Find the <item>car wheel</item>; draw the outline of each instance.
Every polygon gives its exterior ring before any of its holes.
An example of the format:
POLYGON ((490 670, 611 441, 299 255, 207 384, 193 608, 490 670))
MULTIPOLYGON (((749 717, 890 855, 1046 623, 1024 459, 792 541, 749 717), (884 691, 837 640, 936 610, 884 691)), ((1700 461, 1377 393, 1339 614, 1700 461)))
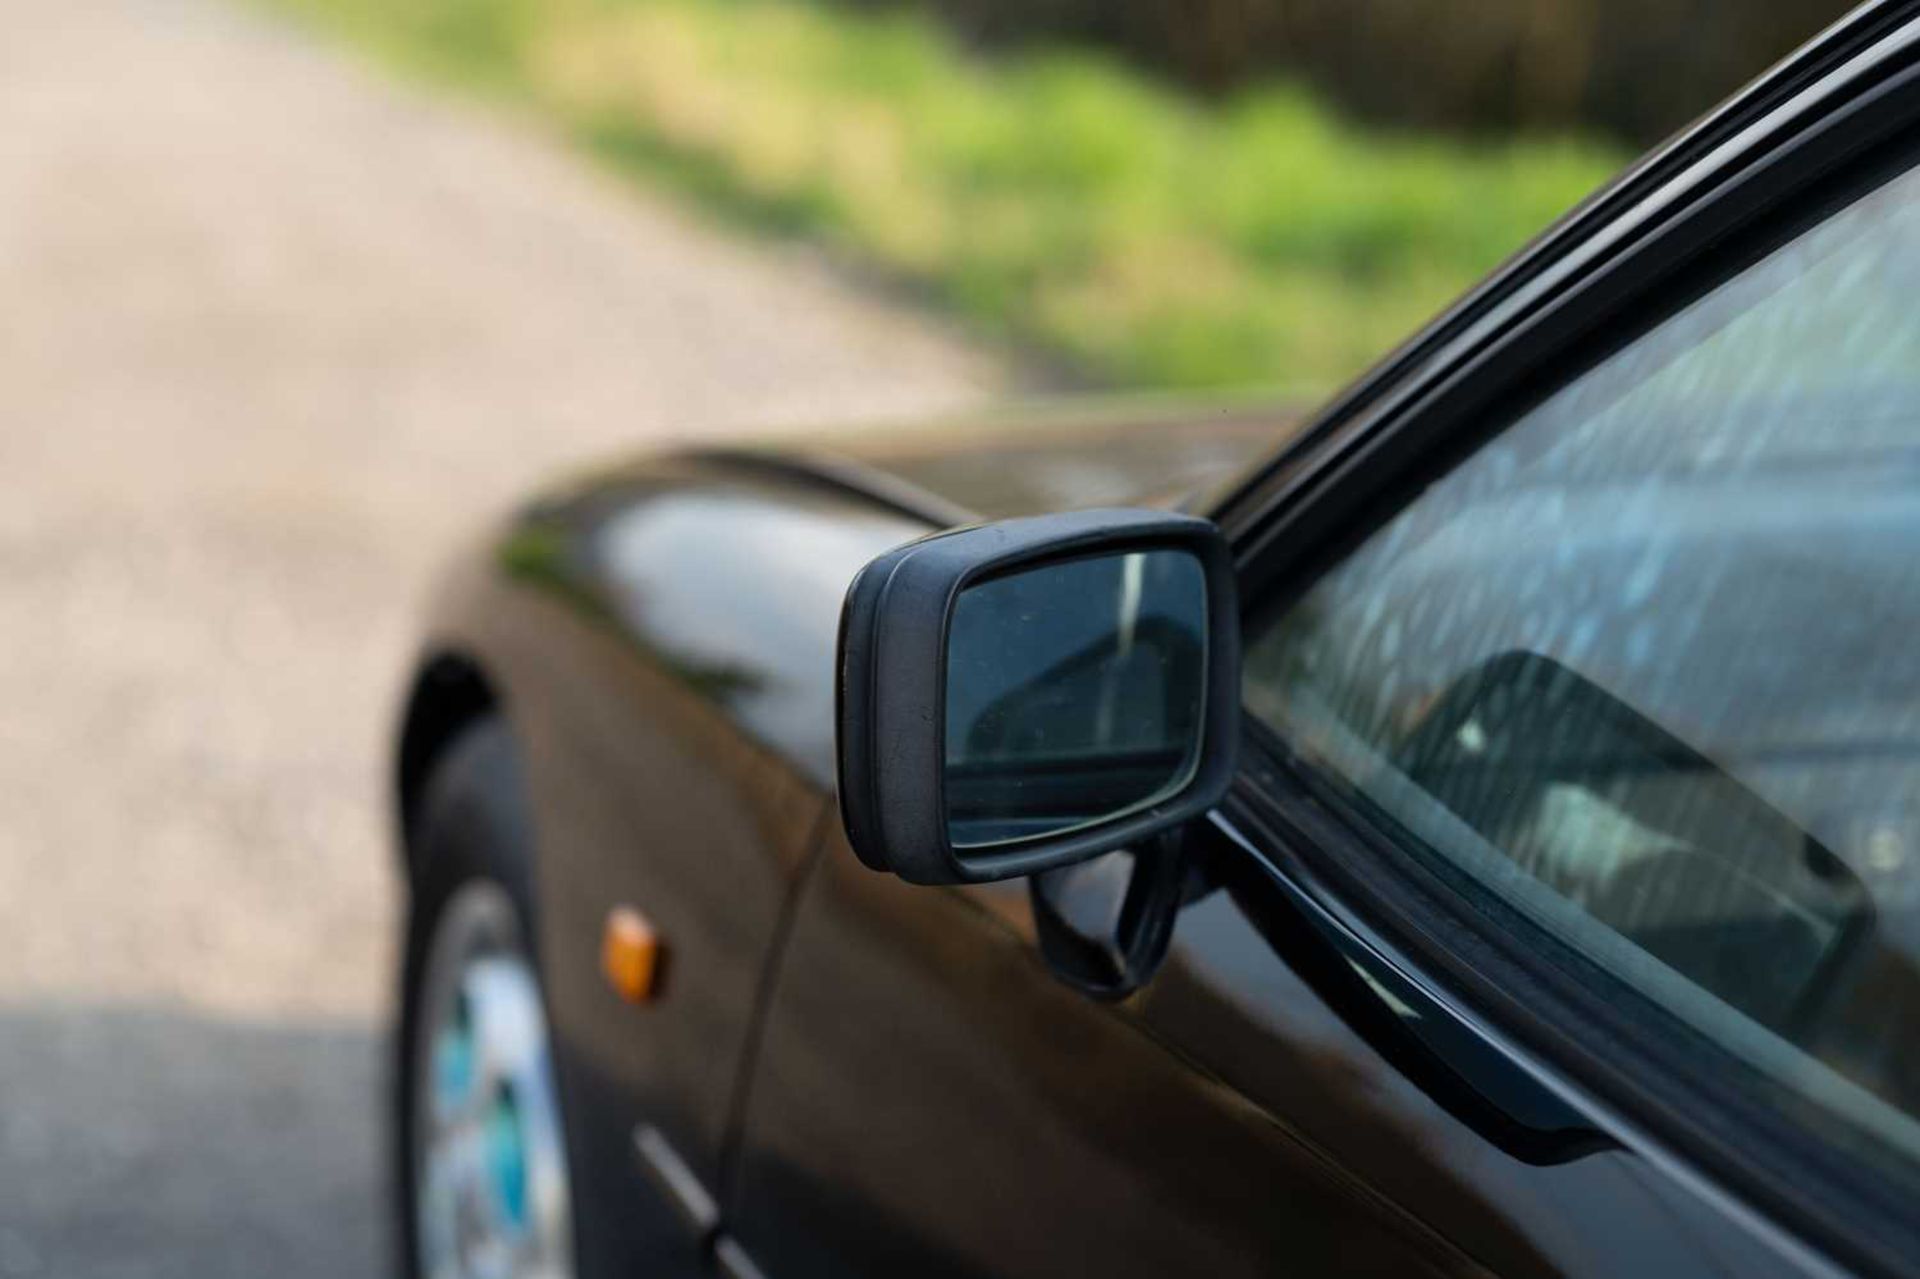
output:
POLYGON ((532 947, 529 842, 513 742, 504 724, 491 718, 464 732, 445 753, 429 781, 414 837, 414 873, 402 978, 402 1009, 395 1063, 399 1223, 406 1273, 417 1279, 573 1279, 569 1167, 548 1020, 532 947))

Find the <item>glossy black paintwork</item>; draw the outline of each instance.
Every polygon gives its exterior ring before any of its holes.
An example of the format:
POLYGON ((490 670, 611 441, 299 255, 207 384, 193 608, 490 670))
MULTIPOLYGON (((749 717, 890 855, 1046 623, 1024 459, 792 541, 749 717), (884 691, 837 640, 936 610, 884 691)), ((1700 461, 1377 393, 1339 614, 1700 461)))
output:
POLYGON ((1195 1072, 1141 1021, 1137 1008, 1094 1002, 1052 978, 1036 955, 1025 886, 1016 881, 967 889, 922 889, 862 869, 835 832, 813 876, 781 964, 746 1118, 746 1147, 734 1206, 735 1230, 770 1275, 1264 1275, 1295 1267, 1305 1273, 1466 1274, 1469 1259, 1219 1083, 1195 1072))
POLYGON ((706 465, 664 460, 626 468, 535 503, 477 551, 454 578, 439 611, 432 647, 481 669, 524 748, 536 818, 539 951, 561 1048, 563 1088, 587 1203, 581 1225, 587 1273, 629 1264, 636 1240, 665 1241, 662 1253, 644 1258, 667 1273, 692 1272, 696 1251, 637 1177, 628 1136, 641 1117, 661 1128, 697 1175, 716 1187, 757 993, 793 877, 812 849, 833 767, 830 660, 840 592, 860 562, 926 526, 827 486, 773 483, 706 465), (648 1009, 622 1004, 597 973, 598 945, 606 911, 622 902, 640 907, 670 943, 666 998, 648 1009))
MULTIPOLYGON (((1767 101, 1827 73, 1888 24, 1869 14, 1648 164, 1304 428, 1288 409, 1158 407, 913 433, 869 432, 741 455, 651 459, 608 471, 531 505, 468 558, 443 599, 428 650, 484 684, 523 742, 536 814, 539 951, 559 1036, 585 1274, 699 1273, 702 1255, 634 1166, 628 1143, 636 1123, 655 1124, 719 1200, 726 1229, 771 1276, 1261 1273, 1781 1274, 1819 1271, 1820 1262, 1437 995, 1380 939, 1317 905, 1321 892, 1280 836, 1228 804, 1156 979, 1121 1003, 1095 1001, 1047 971, 1024 884, 919 889, 859 867, 832 815, 832 644, 840 597, 859 564, 902 540, 968 518, 1157 499, 1223 486, 1227 529, 1255 540, 1276 535, 1271 513, 1303 474, 1294 459, 1361 434, 1390 401, 1482 343, 1524 292, 1605 239, 1606 229, 1736 138, 1767 101), (625 902, 645 910, 673 947, 666 998, 644 1010, 615 1000, 594 963, 605 910, 625 902)), ((415 726, 457 718, 423 695, 415 726)), ((417 776, 434 734, 408 735, 417 776)))
MULTIPOLYGON (((727 1225, 770 1274, 1266 1273, 1291 1267, 1346 1273, 1615 1274, 1654 1263, 1707 1273, 1753 1243, 1676 1182, 1620 1150, 1546 1167, 1514 1154, 1439 1104, 1338 1012, 1274 943, 1294 907, 1249 861, 1180 912, 1166 970, 1140 994, 1118 1005, 1091 1000, 1053 977, 1039 957, 1025 884, 921 889, 861 868, 831 817, 833 638, 842 587, 866 558, 935 526, 896 491, 880 500, 783 460, 707 457, 636 462, 534 503, 471 560, 444 600, 435 645, 483 668, 526 747, 537 818, 540 939, 583 1189, 583 1258, 594 1274, 643 1259, 664 1273, 696 1273, 698 1252, 636 1168, 628 1144, 636 1123, 655 1123, 721 1199, 727 1225), (619 1003, 598 975, 595 955, 606 909, 638 904, 674 947, 667 998, 645 1010, 619 1003)), ((1764 1251, 1740 1258, 1740 1274, 1767 1273, 1764 1251)))

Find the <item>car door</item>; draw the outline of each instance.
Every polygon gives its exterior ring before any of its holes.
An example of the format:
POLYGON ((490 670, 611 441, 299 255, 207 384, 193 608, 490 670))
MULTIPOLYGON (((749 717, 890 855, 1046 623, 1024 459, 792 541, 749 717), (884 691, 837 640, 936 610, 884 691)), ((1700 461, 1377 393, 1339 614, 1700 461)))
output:
POLYGON ((837 835, 816 856, 771 994, 729 1198, 733 1235, 766 1274, 1799 1273, 1841 1263, 1891 1272, 1913 1267, 1915 983, 1920 707, 1912 623, 1920 613, 1920 334, 1908 303, 1920 278, 1920 195, 1906 155, 1870 145, 1914 117, 1895 66, 1757 106, 1746 146, 1637 188, 1638 241, 1557 293, 1529 289, 1606 239, 1607 226, 1510 278, 1452 322, 1453 356, 1418 348, 1222 512, 1240 550, 1246 609, 1248 738, 1234 796, 1184 841, 1190 876, 1164 968, 1121 1002, 1095 1002, 1052 967, 1031 883, 923 889, 862 869, 837 835), (1694 203, 1651 229, 1638 214, 1694 203))
MULTIPOLYGON (((1265 877, 1283 882, 1503 1045, 1503 1057, 1573 1101, 1611 1146, 1547 1162, 1495 1196, 1560 1256, 1621 1273, 1661 1223, 1620 1196, 1570 1196, 1580 1177, 1621 1166, 1670 1227, 1642 1264, 1733 1273, 1838 1262, 1867 1272, 1910 1273, 1920 1258, 1911 1205, 1920 1174, 1919 1036, 1920 662, 1909 636, 1919 610, 1920 331, 1910 302, 1920 275, 1920 177, 1911 145, 1912 71, 1885 69, 1870 93, 1838 99, 1700 184, 1714 193, 1590 279, 1479 348, 1477 368, 1438 370, 1417 412, 1382 422, 1364 475, 1335 446, 1275 486, 1237 532, 1247 546, 1247 778, 1224 816, 1265 877)), ((1150 997, 1148 1016, 1200 1058, 1284 1089, 1266 1062, 1157 998, 1184 985, 1177 957, 1150 997)), ((1429 1220, 1452 1216, 1417 1184, 1382 1186, 1429 1220)), ((1342 1140, 1327 1111, 1298 1107, 1330 1146, 1342 1140)), ((1218 943, 1210 930, 1182 928, 1181 941, 1200 953, 1218 943)))
POLYGON ((952 890, 921 889, 862 868, 840 837, 821 856, 789 938, 748 1104, 733 1227, 741 1243, 766 1275, 1261 1274, 1288 1262, 1327 1272, 1466 1273, 1464 1256, 1172 1050, 1141 1022, 1137 1005, 1098 1003, 1050 976, 1039 957, 1025 882, 952 890))

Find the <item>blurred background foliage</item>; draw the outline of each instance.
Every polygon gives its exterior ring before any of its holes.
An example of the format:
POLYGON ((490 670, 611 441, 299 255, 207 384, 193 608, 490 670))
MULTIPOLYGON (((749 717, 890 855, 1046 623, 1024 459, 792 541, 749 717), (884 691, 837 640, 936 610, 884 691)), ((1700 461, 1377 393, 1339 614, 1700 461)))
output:
MULTIPOLYGON (((931 9, 976 43, 1001 47, 1040 40, 1066 40, 1121 50, 1133 61, 1207 93, 1219 93, 1277 73, 1295 77, 1345 110, 1369 120, 1427 128, 1486 130, 1580 129, 1602 133, 1644 148, 1729 94, 1852 6, 1844 0, 931 0, 931 9)), ((901 0, 859 0, 876 7, 901 0)))
POLYGON ((749 226, 804 237, 930 293, 988 335, 1033 346, 1110 384, 1128 387, 1277 387, 1315 393, 1348 378, 1617 169, 1635 142, 1671 129, 1813 30, 1833 6, 1805 0, 1473 0, 933 0, 933 5, 811 0, 272 0, 405 65, 512 98, 548 117, 603 158, 749 226))

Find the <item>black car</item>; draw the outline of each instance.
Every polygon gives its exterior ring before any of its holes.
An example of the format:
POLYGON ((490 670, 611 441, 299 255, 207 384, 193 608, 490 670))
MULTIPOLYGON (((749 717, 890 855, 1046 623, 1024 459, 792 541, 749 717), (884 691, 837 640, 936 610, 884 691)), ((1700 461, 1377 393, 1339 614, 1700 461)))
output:
POLYGON ((394 1104, 405 1262, 417 1276, 1460 1274, 1622 1276, 1920 1272, 1920 106, 1920 17, 1893 4, 1863 9, 1591 199, 1337 400, 1308 418, 1243 406, 1085 415, 644 458, 526 505, 454 572, 432 625, 399 740, 399 806, 410 897, 394 1104))

